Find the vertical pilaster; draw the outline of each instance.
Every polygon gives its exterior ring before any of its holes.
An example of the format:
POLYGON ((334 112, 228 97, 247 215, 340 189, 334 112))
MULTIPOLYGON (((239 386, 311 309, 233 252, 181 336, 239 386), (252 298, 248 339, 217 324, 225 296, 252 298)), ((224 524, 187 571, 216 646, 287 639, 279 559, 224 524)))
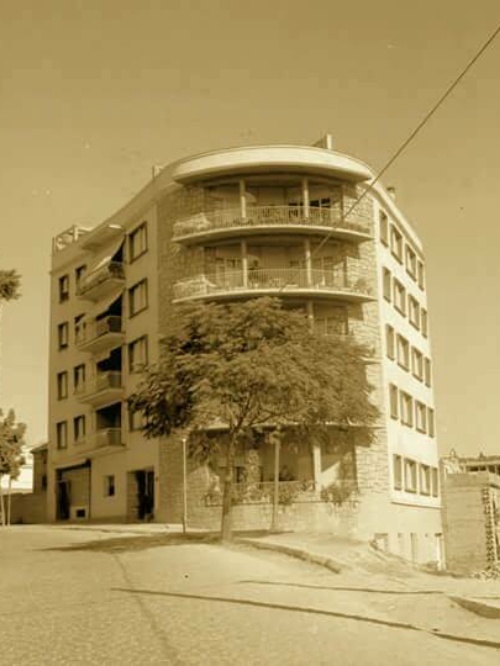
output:
POLYGON ((241 259, 242 271, 243 287, 248 287, 248 264, 247 243, 244 239, 241 242, 241 259))
POLYGON ((309 187, 309 183, 307 178, 302 178, 302 193, 303 205, 304 215, 305 219, 309 219, 310 215, 310 210, 309 187))

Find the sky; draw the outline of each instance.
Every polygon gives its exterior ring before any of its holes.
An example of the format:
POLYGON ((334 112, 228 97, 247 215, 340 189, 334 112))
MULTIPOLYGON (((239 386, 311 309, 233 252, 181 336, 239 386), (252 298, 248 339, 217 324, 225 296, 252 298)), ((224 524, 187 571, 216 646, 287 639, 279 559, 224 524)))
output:
MULTIPOLYGON (((49 271, 52 236, 72 225, 94 226, 113 213, 149 180, 153 165, 164 165, 190 154, 228 146, 268 143, 313 143, 328 131, 334 136, 334 147, 381 169, 500 22, 497 0, 460 3, 455 0, 362 0, 348 4, 327 0, 289 1, 191 0, 0 0, 0 189, 1 215, 0 267, 17 269, 22 276, 22 298, 3 307, 1 330, 0 406, 15 408, 18 418, 28 424, 28 443, 35 445, 46 439, 48 396, 49 271)), ((417 230, 425 246, 439 446, 442 454, 454 448, 461 454, 500 453, 499 385, 500 373, 500 220, 497 212, 499 196, 500 38, 497 39, 384 177, 384 184, 396 187, 398 204, 417 230)))

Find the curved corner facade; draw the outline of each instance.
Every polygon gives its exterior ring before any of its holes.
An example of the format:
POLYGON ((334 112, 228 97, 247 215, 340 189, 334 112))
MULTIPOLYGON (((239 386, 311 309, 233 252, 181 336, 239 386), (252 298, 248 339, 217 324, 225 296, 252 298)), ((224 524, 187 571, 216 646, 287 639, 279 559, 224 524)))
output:
MULTIPOLYGON (((259 146, 211 152, 187 158, 164 170, 113 217, 92 230, 74 228, 55 239, 53 248, 50 385, 50 514, 54 520, 157 520, 179 523, 182 497, 182 449, 178 436, 165 443, 145 441, 136 415, 127 413, 126 400, 140 378, 141 366, 156 361, 160 337, 169 331, 176 303, 242 299, 274 294, 307 314, 319 334, 335 336, 351 334, 374 349, 376 362, 365 366, 382 414, 374 444, 366 446, 359 432, 332 432, 331 441, 320 446, 297 440, 282 453, 283 488, 294 497, 290 506, 282 506, 280 518, 283 527, 318 529, 376 539, 382 547, 418 561, 440 560, 441 526, 424 259, 419 241, 393 201, 380 185, 366 191, 374 174, 363 162, 325 148, 301 146, 259 146)), ((273 451, 264 441, 255 443, 251 451, 239 450, 235 472, 240 497, 234 508, 236 527, 270 527, 273 451), (258 501, 249 502, 245 491, 250 482, 259 489, 258 501)), ((192 526, 217 527, 221 509, 216 491, 224 463, 221 457, 205 467, 189 462, 188 488, 189 514, 192 526)))

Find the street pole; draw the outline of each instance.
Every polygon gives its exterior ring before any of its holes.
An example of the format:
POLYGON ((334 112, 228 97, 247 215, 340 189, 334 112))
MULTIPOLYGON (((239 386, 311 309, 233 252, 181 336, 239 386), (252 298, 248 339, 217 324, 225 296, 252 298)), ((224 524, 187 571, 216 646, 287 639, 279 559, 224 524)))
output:
POLYGON ((280 455, 280 433, 275 433, 274 478, 274 487, 273 506, 271 530, 273 532, 277 531, 278 525, 278 517, 279 495, 279 477, 280 455))
POLYGON ((187 466, 186 443, 186 437, 182 437, 182 442, 183 468, 183 517, 182 521, 183 527, 183 533, 187 533, 187 466))

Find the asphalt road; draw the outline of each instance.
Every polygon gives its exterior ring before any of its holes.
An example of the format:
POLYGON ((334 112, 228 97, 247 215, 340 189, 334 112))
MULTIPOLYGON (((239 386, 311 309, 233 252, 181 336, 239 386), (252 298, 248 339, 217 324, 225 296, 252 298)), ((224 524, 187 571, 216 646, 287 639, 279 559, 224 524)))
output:
POLYGON ((335 574, 279 555, 238 547, 229 549, 207 544, 174 545, 143 550, 108 552, 60 549, 66 546, 84 544, 97 538, 108 539, 108 535, 46 527, 19 527, 0 530, 0 665, 73 665, 180 664, 192 665, 260 664, 365 666, 395 662, 399 665, 465 665, 498 666, 500 650, 463 644, 435 637, 429 633, 383 624, 391 618, 382 606, 375 610, 362 595, 328 590, 335 582, 335 574), (338 614, 371 617, 381 624, 342 617, 338 614))

